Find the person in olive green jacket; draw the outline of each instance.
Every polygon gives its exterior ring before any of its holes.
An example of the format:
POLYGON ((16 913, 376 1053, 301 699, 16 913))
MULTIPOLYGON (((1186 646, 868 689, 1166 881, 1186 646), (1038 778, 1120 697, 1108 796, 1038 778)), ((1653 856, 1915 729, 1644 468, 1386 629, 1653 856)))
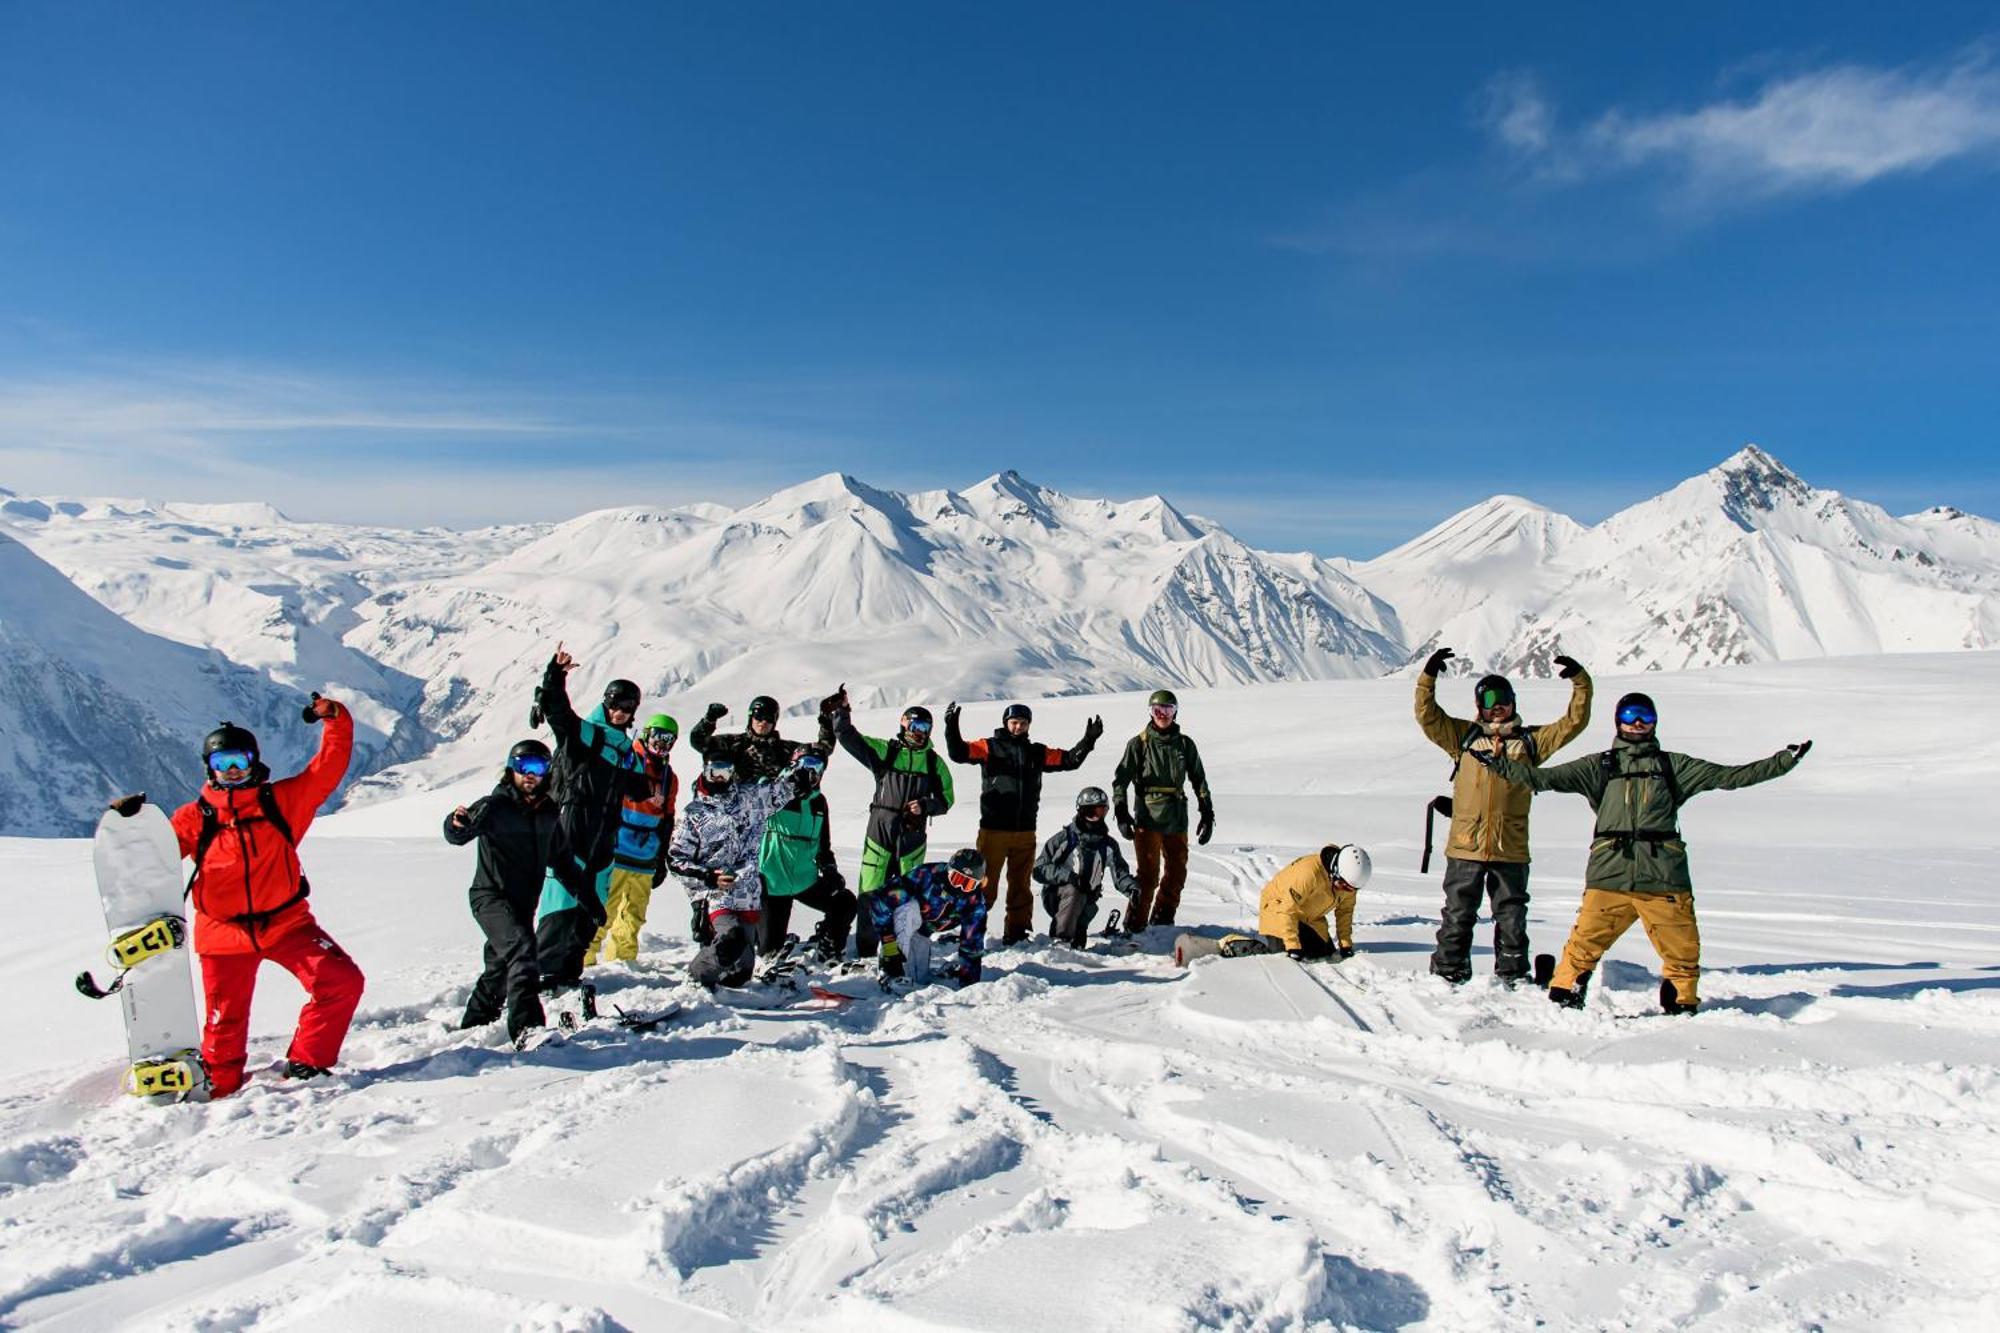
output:
POLYGON ((1732 767, 1662 750, 1657 740, 1657 710, 1648 695, 1624 695, 1617 708, 1617 738, 1611 750, 1550 768, 1530 767, 1511 758, 1476 752, 1474 758, 1497 776, 1535 791, 1564 791, 1586 796, 1597 815, 1580 914, 1549 983, 1550 1000, 1581 1009, 1590 977, 1599 960, 1635 920, 1641 922, 1662 963, 1661 1008, 1668 1013, 1693 1013, 1698 1003, 1699 938, 1686 845, 1678 826, 1678 807, 1701 792, 1749 787, 1790 772, 1811 747, 1811 740, 1793 744, 1764 759, 1732 767))
POLYGON ((1530 791, 1500 780, 1477 764, 1464 764, 1464 755, 1500 754, 1530 765, 1539 765, 1580 734, 1590 720, 1593 688, 1589 675, 1573 657, 1555 657, 1562 678, 1572 680, 1570 704, 1563 718, 1533 729, 1519 721, 1513 687, 1503 676, 1487 675, 1475 686, 1476 721, 1448 715, 1436 701, 1437 676, 1454 652, 1441 647, 1428 658, 1416 684, 1415 717, 1427 737, 1453 758, 1452 818, 1443 886, 1444 904, 1429 971, 1456 985, 1470 979, 1472 938, 1482 900, 1491 899, 1494 922, 1494 974, 1501 981, 1515 984, 1529 973, 1528 907, 1530 791))
POLYGON ((1150 924, 1173 925, 1185 881, 1188 859, 1188 806, 1183 787, 1191 785, 1200 810, 1195 840, 1204 846, 1213 834, 1214 806, 1198 748, 1177 726, 1178 701, 1172 690, 1156 690, 1148 700, 1150 718, 1147 727, 1127 744, 1112 779, 1119 832, 1134 844, 1139 892, 1132 898, 1124 924, 1126 932, 1142 931, 1150 924), (1128 788, 1136 787, 1139 799, 1136 818, 1128 801, 1128 788))

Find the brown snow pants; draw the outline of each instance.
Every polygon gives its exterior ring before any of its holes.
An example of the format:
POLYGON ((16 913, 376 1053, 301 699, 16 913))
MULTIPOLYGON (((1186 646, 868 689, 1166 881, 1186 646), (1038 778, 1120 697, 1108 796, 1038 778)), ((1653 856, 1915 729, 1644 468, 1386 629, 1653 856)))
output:
POLYGON ((1002 939, 1010 941, 1027 936, 1032 930, 1033 897, 1030 876, 1038 849, 1034 831, 999 831, 982 828, 977 833, 976 848, 986 862, 987 872, 985 895, 989 910, 997 904, 1003 865, 1006 879, 1006 904, 1002 939))
POLYGON ((1600 959, 1636 920, 1640 922, 1662 962, 1662 974, 1674 987, 1679 1004, 1696 1005, 1700 947, 1698 926, 1691 893, 1636 893, 1586 888, 1577 918, 1551 980, 1551 987, 1573 990, 1580 975, 1594 971, 1600 959))
POLYGON ((1132 899, 1123 924, 1129 930, 1140 930, 1151 924, 1174 924, 1185 881, 1189 855, 1189 839, 1186 833, 1166 833, 1141 829, 1136 832, 1133 840, 1136 863, 1137 893, 1132 899))

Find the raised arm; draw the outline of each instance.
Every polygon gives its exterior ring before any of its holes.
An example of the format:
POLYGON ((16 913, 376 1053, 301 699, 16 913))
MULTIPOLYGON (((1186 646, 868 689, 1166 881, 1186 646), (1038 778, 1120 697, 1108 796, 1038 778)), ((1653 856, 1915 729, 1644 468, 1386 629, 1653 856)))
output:
POLYGON ((1559 791, 1582 795, 1594 801, 1601 797, 1604 780, 1601 760, 1596 754, 1557 766, 1530 766, 1509 758, 1481 750, 1469 750, 1469 756, 1509 782, 1537 791, 1559 791))
POLYGON ((1438 677, 1434 672, 1427 671, 1418 677, 1415 689, 1415 717, 1425 736, 1441 749, 1454 757, 1458 754, 1462 740, 1471 724, 1468 720, 1451 716, 1437 703, 1436 696, 1438 677))
POLYGON ((1799 763, 1799 752, 1793 747, 1788 747, 1766 758, 1739 765, 1721 765, 1683 754, 1671 753, 1665 757, 1673 766, 1676 780, 1684 801, 1705 791, 1741 789, 1771 780, 1790 772, 1799 763))
POLYGON ((1572 689, 1569 705, 1563 717, 1535 730, 1534 739, 1537 752, 1545 761, 1587 729, 1590 720, 1594 686, 1588 673, 1572 658, 1560 657, 1555 660, 1564 667, 1564 674, 1570 676, 1572 689))
POLYGON ((1093 716, 1086 724, 1082 738, 1076 745, 1067 750, 1044 747, 1044 769, 1051 771, 1072 771, 1078 768, 1086 761, 1103 732, 1103 725, 1100 717, 1093 716))

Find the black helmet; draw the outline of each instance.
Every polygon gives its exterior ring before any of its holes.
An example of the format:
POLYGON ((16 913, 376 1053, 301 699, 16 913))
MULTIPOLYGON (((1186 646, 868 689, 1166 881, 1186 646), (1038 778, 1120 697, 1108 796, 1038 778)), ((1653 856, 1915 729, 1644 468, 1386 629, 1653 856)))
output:
POLYGON ((927 737, 934 725, 931 711, 922 706, 912 706, 904 711, 901 717, 901 728, 906 731, 916 730, 927 737))
POLYGON ((794 755, 788 769, 797 787, 804 792, 816 789, 822 781, 827 764, 826 754, 815 746, 806 746, 797 751, 794 755))
POLYGON ((987 862, 983 855, 974 848, 963 848, 951 855, 948 864, 948 871, 967 875, 975 879, 984 880, 987 874, 987 862))
POLYGON ((552 761, 552 753, 547 745, 538 739, 530 738, 521 741, 512 746, 507 757, 510 768, 515 760, 523 758, 539 758, 545 761, 552 761))
POLYGON ((1108 795, 1101 787, 1087 786, 1078 792, 1075 803, 1076 809, 1081 810, 1091 807, 1099 806, 1108 807, 1110 803, 1108 795))
POLYGON ((767 695, 759 695, 750 702, 747 712, 747 720, 754 721, 776 722, 780 718, 781 709, 777 699, 767 695))
POLYGON ((224 721, 205 737, 202 748, 202 756, 205 764, 210 755, 225 751, 247 751, 254 761, 260 757, 258 743, 254 733, 229 721, 224 721))
POLYGON ((1497 674, 1488 674, 1479 679, 1474 689, 1475 706, 1481 710, 1504 705, 1513 705, 1516 701, 1513 687, 1505 677, 1497 674))
POLYGON ((1030 707, 1021 703, 1010 704, 1003 712, 1003 724, 1017 718, 1031 722, 1033 715, 1030 707))
POLYGON ((1625 725, 1628 721, 1649 723, 1656 726, 1658 721, 1658 710, 1650 695, 1633 691, 1621 697, 1614 711, 1614 717, 1620 725, 1625 725), (1628 719, 1627 709, 1631 709, 1633 715, 1628 719))
POLYGON ((616 707, 636 712, 641 698, 641 691, 635 682, 623 678, 611 681, 605 688, 602 701, 607 710, 616 707))

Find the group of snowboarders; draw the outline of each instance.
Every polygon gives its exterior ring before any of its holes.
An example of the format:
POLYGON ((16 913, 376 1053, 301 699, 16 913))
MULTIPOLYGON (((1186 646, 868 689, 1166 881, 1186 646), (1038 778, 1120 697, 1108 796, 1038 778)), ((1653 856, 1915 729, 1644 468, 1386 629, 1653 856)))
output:
MULTIPOLYGON (((945 755, 934 747, 929 709, 906 708, 892 737, 867 737, 854 726, 845 685, 821 701, 814 741, 783 738, 777 700, 758 695, 739 734, 717 731, 728 707, 712 703, 689 737, 702 763, 685 803, 670 758, 680 727, 663 712, 642 718, 639 686, 616 678, 584 717, 567 689, 576 662, 559 644, 545 667, 530 720, 547 723, 554 745, 530 737, 512 746, 492 793, 445 816, 444 838, 477 847, 469 905, 485 940, 484 964, 460 1020, 468 1028, 503 1020, 518 1043, 546 1023, 543 997, 576 986, 593 962, 633 962, 654 891, 671 875, 686 889, 698 952, 687 973, 707 989, 745 985, 762 959, 790 955, 829 967, 845 965, 852 929, 857 960, 876 959, 885 984, 929 982, 933 940, 955 940, 948 977, 964 987, 982 979, 989 918, 1005 888, 1000 946, 1028 939, 1037 884, 1053 941, 1083 948, 1107 888, 1129 904, 1106 921, 1112 936, 1176 923, 1191 837, 1205 845, 1214 832, 1215 806, 1197 746, 1178 726, 1178 698, 1160 689, 1114 769, 1112 788, 1083 787, 1068 823, 1037 844, 1042 777, 1082 766, 1105 729, 1099 717, 1065 750, 1032 741, 1030 707, 1011 703, 990 737, 966 741, 956 702, 945 708, 945 755), (873 777, 856 889, 849 889, 833 854, 823 776, 837 746, 873 777), (980 827, 975 845, 931 861, 927 825, 955 800, 948 761, 980 769, 980 827), (789 933, 794 901, 821 914, 808 944, 789 933), (1111 829, 1132 845, 1136 871, 1111 829)), ((1533 977, 1557 1003, 1581 1008, 1596 963, 1636 919, 1662 958, 1662 1010, 1690 1014, 1698 1004, 1699 937, 1678 807, 1698 793, 1749 786, 1789 772, 1812 746, 1807 740, 1754 763, 1726 767, 1660 748, 1657 707, 1642 693, 1620 699, 1612 748, 1557 767, 1546 762, 1590 723, 1592 679, 1572 657, 1552 659, 1572 693, 1562 718, 1538 727, 1521 722, 1510 682, 1489 674, 1474 684, 1475 717, 1453 717, 1437 701, 1439 677, 1455 654, 1440 647, 1425 662, 1416 682, 1416 722, 1452 760, 1453 794, 1432 803, 1451 818, 1442 914, 1429 970, 1452 985, 1470 979, 1473 931, 1483 902, 1492 908, 1494 976, 1511 986, 1533 977), (1562 956, 1531 960, 1527 931, 1530 800, 1539 790, 1582 794, 1598 813, 1583 901, 1562 956)), ((225 723, 205 739, 203 793, 171 817, 182 855, 196 862, 190 890, 207 1016, 201 1057, 214 1097, 241 1086, 255 970, 267 958, 293 972, 309 994, 282 1072, 309 1079, 333 1066, 363 988, 362 972, 313 919, 296 844, 347 770, 354 725, 345 707, 315 694, 303 716, 324 726, 317 755, 298 775, 273 781, 250 731, 225 723)), ((1175 956, 1284 952, 1303 961, 1352 957, 1355 898, 1373 874, 1369 854, 1356 843, 1331 843, 1284 866, 1262 890, 1256 935, 1180 938, 1175 956)))

